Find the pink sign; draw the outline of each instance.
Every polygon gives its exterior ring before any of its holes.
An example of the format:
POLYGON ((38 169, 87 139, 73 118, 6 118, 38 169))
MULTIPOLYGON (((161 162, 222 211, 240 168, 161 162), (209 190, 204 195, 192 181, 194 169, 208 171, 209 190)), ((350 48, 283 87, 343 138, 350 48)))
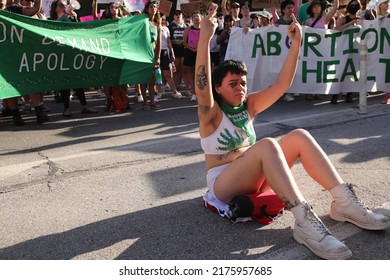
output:
POLYGON ((188 33, 188 46, 193 48, 197 48, 199 39, 200 31, 201 30, 198 30, 190 29, 188 33))
MULTIPOLYGON (((79 18, 80 22, 93 21, 94 19, 95 18, 91 15, 86 15, 88 16, 83 16, 79 18)), ((101 14, 98 14, 98 18, 100 19, 101 18, 101 14)))

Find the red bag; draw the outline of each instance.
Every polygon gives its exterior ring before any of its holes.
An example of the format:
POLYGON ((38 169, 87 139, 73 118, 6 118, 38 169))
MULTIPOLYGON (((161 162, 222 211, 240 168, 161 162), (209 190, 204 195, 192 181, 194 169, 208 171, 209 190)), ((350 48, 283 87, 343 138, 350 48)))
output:
POLYGON ((125 85, 121 86, 109 87, 109 92, 107 98, 107 105, 106 110, 110 112, 113 112, 118 113, 123 112, 127 109, 128 105, 128 101, 129 101, 127 93, 127 87, 128 86, 125 85))
MULTIPOLYGON (((234 223, 244 222, 249 221, 254 221, 266 225, 272 223, 276 219, 282 215, 285 207, 285 203, 273 192, 264 192, 260 193, 257 193, 245 195, 240 195, 233 198, 229 204, 229 215, 223 215, 228 218, 234 223)), ((204 204, 206 208, 210 209, 214 212, 218 213, 218 210, 214 207, 206 202, 204 204)))
POLYGON ((233 198, 229 204, 230 212, 230 220, 235 223, 242 221, 252 220, 265 225, 272 223, 275 219, 281 216, 285 207, 285 203, 278 197, 276 193, 272 192, 264 192, 260 193, 257 193, 245 195, 240 195, 233 198))

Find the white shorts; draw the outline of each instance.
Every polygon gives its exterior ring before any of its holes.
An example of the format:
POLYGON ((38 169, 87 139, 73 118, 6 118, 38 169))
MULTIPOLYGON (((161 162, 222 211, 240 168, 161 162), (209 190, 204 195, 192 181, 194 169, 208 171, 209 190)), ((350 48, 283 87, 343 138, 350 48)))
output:
POLYGON ((229 163, 223 165, 212 168, 208 170, 206 178, 207 180, 207 186, 209 190, 204 194, 203 199, 205 203, 205 206, 210 205, 214 207, 218 210, 219 215, 224 216, 230 217, 229 212, 229 205, 226 203, 222 201, 217 198, 214 192, 214 185, 217 178, 221 173, 226 168, 231 164, 229 163))

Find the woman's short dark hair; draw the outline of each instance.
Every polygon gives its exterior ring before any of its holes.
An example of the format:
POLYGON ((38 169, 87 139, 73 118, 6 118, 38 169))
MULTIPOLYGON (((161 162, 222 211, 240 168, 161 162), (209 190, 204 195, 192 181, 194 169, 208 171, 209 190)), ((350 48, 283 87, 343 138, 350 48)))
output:
POLYGON ((294 6, 295 4, 296 3, 292 0, 284 0, 286 1, 282 1, 281 4, 280 9, 283 16, 284 14, 283 10, 287 7, 286 6, 290 4, 294 6))
POLYGON ((227 75, 228 73, 242 75, 247 75, 247 69, 245 64, 243 61, 231 60, 225 60, 224 62, 215 68, 212 74, 212 87, 214 100, 220 105, 222 101, 220 95, 216 92, 215 87, 219 86, 221 85, 223 80, 227 75))
POLYGON ((228 14, 224 16, 224 22, 233 21, 233 19, 232 15, 228 14))
POLYGON ((361 9, 361 5, 360 0, 350 0, 345 8, 345 11, 349 13, 348 11, 350 7, 352 4, 352 2, 357 2, 357 3, 359 7, 359 9, 361 9))

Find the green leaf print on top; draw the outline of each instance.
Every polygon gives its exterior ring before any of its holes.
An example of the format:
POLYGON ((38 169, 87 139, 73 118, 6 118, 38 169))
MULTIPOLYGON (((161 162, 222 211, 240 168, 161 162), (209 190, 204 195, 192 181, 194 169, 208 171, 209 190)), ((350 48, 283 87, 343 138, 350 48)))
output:
POLYGON ((238 134, 237 130, 234 131, 235 136, 233 136, 229 130, 225 128, 224 131, 226 133, 221 132, 220 134, 221 138, 219 136, 217 139, 218 143, 219 143, 224 146, 221 146, 217 147, 217 150, 226 151, 231 151, 241 147, 243 143, 243 141, 242 137, 238 134))

